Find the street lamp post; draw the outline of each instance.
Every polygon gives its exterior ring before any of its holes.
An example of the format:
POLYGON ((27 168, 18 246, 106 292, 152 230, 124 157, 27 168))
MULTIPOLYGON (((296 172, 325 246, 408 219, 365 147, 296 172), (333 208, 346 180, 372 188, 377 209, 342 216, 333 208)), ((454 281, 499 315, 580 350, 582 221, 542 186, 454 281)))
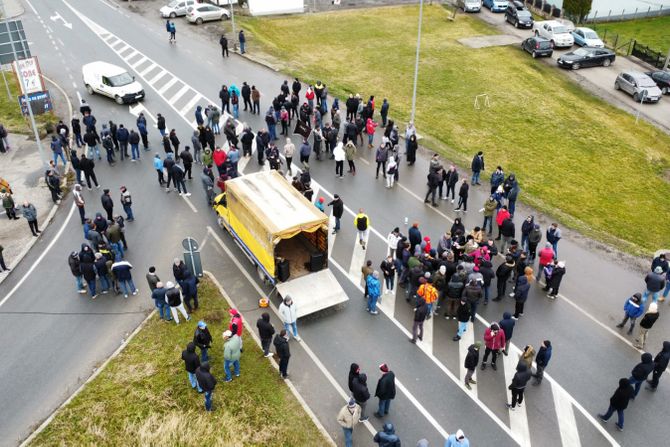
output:
MULTIPOLYGON (((25 93, 25 98, 29 116, 35 139, 42 161, 45 166, 49 164, 43 148, 32 109, 30 96, 27 92, 27 86, 20 69, 17 71, 17 75, 21 84, 22 89, 25 93)), ((6 24, 9 35, 10 42, 14 59, 17 63, 17 69, 18 67, 18 56, 11 33, 10 24, 9 20, 7 19, 3 0, 0 0, 0 13, 2 16, 3 20, 6 24)), ((16 32, 21 36, 17 25, 16 32)))
POLYGON ((417 39, 416 52, 415 65, 413 87, 412 100, 411 117, 411 121, 414 122, 415 118, 416 107, 416 103, 417 85, 418 80, 419 58, 420 54, 421 32, 422 25, 423 7, 423 0, 421 0, 420 3, 419 17, 417 39))
POLYGON ((236 50, 238 45, 236 40, 237 36, 235 26, 234 11, 233 7, 232 0, 228 0, 231 17, 232 29, 233 34, 234 50, 236 50))

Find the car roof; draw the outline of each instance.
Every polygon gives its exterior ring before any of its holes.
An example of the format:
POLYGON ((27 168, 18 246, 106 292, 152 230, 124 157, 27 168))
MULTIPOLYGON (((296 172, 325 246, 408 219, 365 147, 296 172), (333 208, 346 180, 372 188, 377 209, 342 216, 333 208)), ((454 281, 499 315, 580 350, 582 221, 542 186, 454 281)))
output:
POLYGON ((82 66, 82 71, 92 71, 108 76, 114 76, 122 74, 127 72, 128 70, 113 64, 102 61, 96 61, 89 63, 82 66))
POLYGON ((203 3, 201 4, 196 4, 192 7, 198 10, 203 7, 210 7, 210 6, 217 10, 223 9, 219 7, 208 3, 203 3))
POLYGON ((585 27, 579 27, 575 28, 575 31, 580 30, 585 31, 596 32, 593 29, 585 27))
POLYGON ((531 39, 533 39, 537 41, 544 42, 544 41, 549 42, 550 42, 550 40, 544 37, 540 36, 532 36, 528 38, 531 39))
POLYGON ((627 74, 635 79, 648 78, 648 77, 645 73, 638 71, 630 70, 632 71, 625 71, 621 73, 623 74, 627 74))
POLYGON ((563 23, 559 22, 555 20, 546 20, 544 21, 534 22, 539 25, 547 24, 553 26, 564 26, 563 23))
POLYGON ((515 6, 517 10, 524 10, 526 9, 524 4, 523 3, 523 2, 517 0, 513 0, 515 1, 512 1, 513 5, 515 6))

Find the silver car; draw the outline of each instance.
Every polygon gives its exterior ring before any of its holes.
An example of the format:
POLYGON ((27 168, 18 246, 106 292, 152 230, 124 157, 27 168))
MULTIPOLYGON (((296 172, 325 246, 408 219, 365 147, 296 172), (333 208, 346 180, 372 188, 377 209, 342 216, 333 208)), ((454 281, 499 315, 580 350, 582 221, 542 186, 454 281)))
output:
POLYGON ((633 96, 633 99, 637 102, 643 101, 646 102, 658 102, 662 96, 662 92, 651 78, 642 72, 632 71, 627 71, 619 74, 616 79, 614 86, 616 90, 621 90, 633 96))

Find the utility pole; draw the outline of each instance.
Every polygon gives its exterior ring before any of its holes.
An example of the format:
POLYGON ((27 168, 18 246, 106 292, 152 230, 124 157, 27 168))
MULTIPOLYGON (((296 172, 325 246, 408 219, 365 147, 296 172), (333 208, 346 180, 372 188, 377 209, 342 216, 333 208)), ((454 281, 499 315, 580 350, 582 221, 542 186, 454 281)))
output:
POLYGON ((421 34, 422 23, 423 9, 423 0, 421 0, 420 3, 418 29, 416 51, 414 76, 413 87, 412 100, 411 117, 410 119, 413 123, 415 119, 416 105, 416 98, 418 77, 419 61, 420 52, 421 34))
MULTIPOLYGON (((26 92, 25 97, 29 116, 35 139, 42 160, 44 165, 48 167, 48 163, 35 121, 31 103, 30 96, 27 92, 27 87, 26 85, 20 69, 17 71, 17 75, 21 84, 23 92, 26 92)), ((12 36, 12 32, 10 28, 10 23, 7 19, 3 0, 0 0, 0 14, 2 14, 3 19, 6 24, 9 34, 9 39, 11 44, 14 60, 17 61, 17 69, 18 67, 18 56, 12 36)), ((20 35, 17 25, 16 33, 20 35)))
POLYGON ((237 50, 238 47, 236 30, 235 26, 234 11, 233 7, 232 0, 228 0, 229 7, 231 16, 232 29, 233 35, 234 50, 237 50))

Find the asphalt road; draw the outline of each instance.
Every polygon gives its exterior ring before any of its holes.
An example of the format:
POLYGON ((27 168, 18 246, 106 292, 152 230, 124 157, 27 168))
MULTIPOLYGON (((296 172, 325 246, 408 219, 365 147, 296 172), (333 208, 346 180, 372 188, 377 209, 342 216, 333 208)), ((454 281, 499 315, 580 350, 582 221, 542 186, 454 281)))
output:
MULTIPOLYGON (((424 156, 411 168, 401 165, 399 186, 389 191, 374 176, 374 152, 360 147, 356 175, 336 180, 332 161, 311 162, 317 197, 340 193, 350 211, 364 206, 374 228, 365 254, 356 244, 352 213, 346 214, 331 253, 331 268, 351 299, 347 305, 300 321, 303 343, 292 345, 291 379, 330 434, 341 443, 341 432, 334 419, 343 402, 349 362, 358 362, 369 376, 372 389, 377 380, 379 363, 388 362, 401 385, 390 416, 404 442, 411 445, 423 436, 439 446, 444 433, 463 428, 475 445, 625 445, 643 437, 650 445, 664 445, 662 425, 669 391, 662 385, 654 395, 644 390, 626 412, 626 432, 619 433, 594 421, 593 415, 606 409, 607 399, 621 377, 626 377, 640 356, 625 337, 612 330, 627 296, 643 287, 639 274, 574 234, 562 240, 559 247, 560 258, 568 262, 559 300, 550 301, 533 285, 524 316, 517 324, 512 342, 520 347, 550 338, 555 352, 547 372, 552 379, 528 390, 523 410, 511 413, 504 407, 509 379, 517 360, 512 354, 497 371, 476 372, 479 383, 472 393, 459 386, 463 352, 470 340, 481 339, 486 322, 500 319, 503 311, 513 309, 511 300, 480 306, 481 317, 458 344, 452 341, 456 323, 439 318, 427 322, 425 341, 415 347, 404 341, 411 326, 411 310, 400 296, 385 295, 380 316, 366 314, 358 285, 362 260, 371 258, 377 266, 386 252, 384 238, 392 227, 403 226, 404 217, 421 222, 421 231, 437 240, 457 214, 445 200, 437 209, 422 204, 428 163, 424 156)), ((119 186, 126 185, 133 194, 136 221, 127 225, 128 253, 141 294, 126 301, 121 297, 103 296, 94 301, 77 293, 65 258, 83 242, 83 234, 69 198, 37 245, 0 287, 0 340, 5 360, 1 365, 0 408, 1 445, 15 445, 77 388, 152 308, 143 276, 149 265, 157 265, 159 275, 169 279, 171 259, 181 254, 181 239, 189 235, 201 242, 205 268, 214 273, 250 322, 260 313, 255 306, 259 295, 272 292, 256 281, 255 271, 228 236, 217 229, 215 216, 207 209, 199 179, 189 183, 190 202, 158 187, 150 160, 158 146, 157 129, 150 130, 152 148, 139 163, 122 162, 111 168, 100 162, 97 175, 117 200, 119 186)), ((188 140, 195 105, 187 107, 198 94, 199 105, 217 97, 221 83, 254 83, 264 95, 261 109, 265 109, 284 76, 236 56, 221 62, 219 48, 201 39, 184 21, 177 21, 178 44, 169 45, 161 19, 131 15, 108 0, 32 1, 22 20, 44 72, 58 80, 76 102, 77 92, 86 96, 100 124, 109 119, 132 127, 134 120, 128 109, 98 96, 88 97, 80 81, 80 65, 93 60, 104 60, 121 65, 132 63, 148 94, 143 106, 152 114, 163 113, 170 128, 175 128, 183 144, 188 140), (151 83, 161 69, 170 72, 151 83)), ((470 212, 463 216, 466 229, 481 224, 480 207, 487 189, 471 191, 470 212)), ((668 330, 668 321, 663 314, 649 336, 648 347, 655 354, 668 330)), ((86 192, 88 215, 99 210, 99 191, 86 192)), ((359 428, 354 436, 360 445, 370 445, 370 428, 359 428)), ((242 113, 241 118, 257 129, 262 118, 242 113)), ((253 158, 244 171, 248 173, 260 169, 253 158)), ((533 212, 519 205, 518 217, 533 212)), ((375 430, 382 421, 371 419, 375 430)), ((543 229, 550 219, 542 217, 543 229)))

